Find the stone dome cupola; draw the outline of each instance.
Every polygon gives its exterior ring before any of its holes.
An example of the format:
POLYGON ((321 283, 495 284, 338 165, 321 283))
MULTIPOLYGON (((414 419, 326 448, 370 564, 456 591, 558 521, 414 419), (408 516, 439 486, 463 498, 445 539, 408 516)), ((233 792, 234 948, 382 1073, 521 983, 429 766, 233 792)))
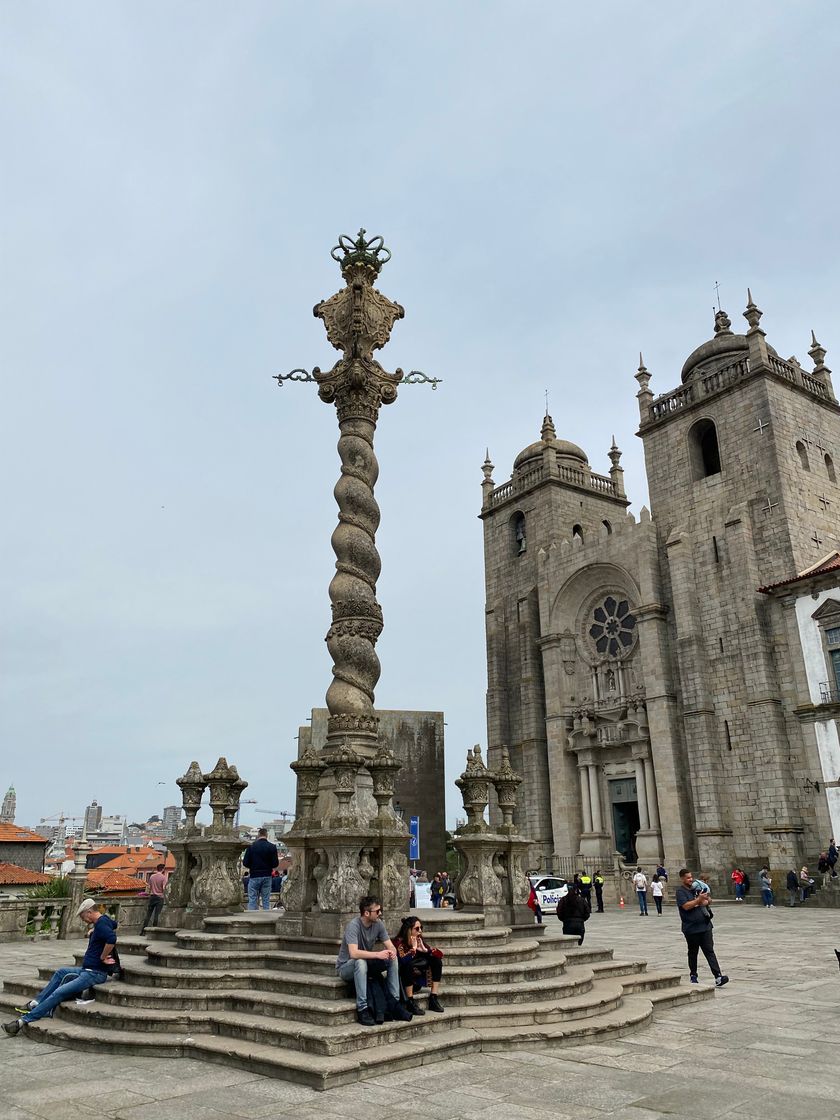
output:
POLYGON ((566 440, 558 439, 552 418, 547 412, 543 421, 540 440, 523 449, 516 457, 513 467, 514 472, 542 462, 544 452, 548 448, 553 449, 559 462, 568 465, 573 465, 579 468, 588 466, 588 459, 585 452, 578 445, 566 440))
MULTIPOLYGON (((732 331, 731 321, 725 311, 719 310, 715 313, 714 335, 711 339, 697 347, 687 358, 682 368, 681 380, 684 385, 696 376, 707 374, 747 356, 749 352, 749 341, 746 335, 737 334, 732 331)), ((768 351, 776 355, 775 350, 768 345, 768 351)))

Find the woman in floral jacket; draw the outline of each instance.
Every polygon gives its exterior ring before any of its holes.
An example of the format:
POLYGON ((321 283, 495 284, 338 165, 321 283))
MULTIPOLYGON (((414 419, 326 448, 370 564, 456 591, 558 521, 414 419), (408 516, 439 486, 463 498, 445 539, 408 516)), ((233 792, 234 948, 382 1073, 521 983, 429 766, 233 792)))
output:
POLYGON ((413 997, 415 988, 427 984, 431 990, 427 1008, 431 1011, 441 1013, 445 1010, 439 999, 438 993, 442 974, 442 951, 429 946, 423 936, 422 922, 415 916, 403 917, 398 934, 392 940, 397 951, 400 979, 405 992, 407 1009, 413 1014, 420 1015, 425 1013, 413 997))

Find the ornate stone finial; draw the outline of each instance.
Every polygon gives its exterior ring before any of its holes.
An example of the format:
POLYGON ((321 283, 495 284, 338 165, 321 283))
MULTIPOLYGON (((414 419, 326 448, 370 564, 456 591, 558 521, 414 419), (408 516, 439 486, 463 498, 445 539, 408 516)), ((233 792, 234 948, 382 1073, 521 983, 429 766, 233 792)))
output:
POLYGON ((402 768, 402 764, 397 760, 392 750, 383 742, 373 760, 368 761, 367 767, 372 779, 372 792, 377 805, 376 824, 391 826, 396 824, 397 819, 392 806, 394 791, 394 779, 397 772, 402 768))
POLYGON ((634 375, 640 386, 640 392, 645 393, 649 391, 649 383, 651 379, 651 375, 645 365, 641 351, 639 357, 639 366, 635 375, 634 375))
POLYGON ((492 775, 483 763, 480 746, 476 746, 467 752, 466 768, 455 784, 461 790, 464 808, 467 815, 467 824, 462 827, 461 831, 466 833, 487 832, 488 827, 484 817, 484 813, 489 803, 489 785, 492 775))
POLYGON ((613 469, 618 468, 622 453, 616 444, 615 437, 613 434, 612 439, 612 443, 608 453, 613 469))
POLYGON ((489 455, 489 447, 486 451, 485 460, 482 466, 482 470, 484 477, 484 481, 493 484, 492 473, 494 469, 494 465, 491 461, 489 455))
POLYGON ((543 422, 541 430, 541 439, 546 442, 557 438, 555 429, 552 418, 548 413, 546 413, 543 422))
POLYGON ((240 799, 244 789, 248 787, 248 782, 241 778, 235 765, 231 765, 229 769, 230 781, 227 790, 227 804, 223 811, 224 822, 226 827, 231 829, 235 828, 236 817, 240 807, 240 799))
POLYGON ((220 757, 212 771, 203 777, 209 788, 209 801, 213 816, 211 827, 212 832, 223 831, 230 827, 227 823, 226 811, 228 806, 231 784, 238 779, 238 774, 230 767, 224 757, 220 757))
POLYGON ((338 804, 336 814, 329 818, 330 826, 336 828, 350 827, 356 821, 351 812, 350 803, 356 791, 356 776, 363 764, 363 758, 351 748, 349 738, 345 736, 340 746, 323 755, 323 760, 332 770, 334 778, 334 793, 338 804))
POLYGON ((748 323, 751 330, 755 330, 759 327, 759 323, 763 313, 754 302, 749 287, 747 290, 747 298, 748 300, 746 309, 742 314, 748 323))
POLYGON ((824 360, 827 352, 816 339, 813 329, 811 332, 812 344, 808 352, 814 362, 814 371, 822 373, 827 370, 824 360))
POLYGON ((517 831, 513 818, 517 803, 516 790, 523 780, 522 776, 516 773, 511 766, 508 748, 504 747, 501 752, 501 763, 492 778, 493 783, 496 791, 498 804, 503 816, 503 821, 499 831, 511 835, 517 831))
POLYGON ((340 264, 341 273, 346 279, 348 275, 352 275, 353 269, 360 267, 371 271, 374 277, 378 276, 382 266, 391 259, 391 252, 384 245, 384 238, 378 235, 366 240, 366 230, 361 227, 355 241, 346 235, 339 235, 338 243, 331 251, 331 257, 340 264))
POLYGON ((731 334, 731 321, 725 311, 716 309, 714 319, 714 331, 715 335, 727 334, 731 334))
POLYGON ((290 767, 295 773, 297 777, 297 789, 301 810, 290 831, 301 831, 313 818, 312 808, 318 796, 321 776, 325 768, 325 764, 310 742, 299 758, 291 763, 290 767))
POLYGON ((195 822, 198 810, 200 809, 202 798, 207 782, 197 762, 193 760, 184 776, 176 780, 182 794, 182 806, 185 814, 184 831, 189 832, 196 828, 195 822))

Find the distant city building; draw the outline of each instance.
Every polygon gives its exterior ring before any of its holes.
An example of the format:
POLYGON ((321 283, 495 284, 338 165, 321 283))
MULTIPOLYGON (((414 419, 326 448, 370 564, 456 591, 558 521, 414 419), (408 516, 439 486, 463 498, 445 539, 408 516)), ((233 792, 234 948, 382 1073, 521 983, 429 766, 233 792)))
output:
POLYGON ((0 862, 9 863, 38 872, 43 872, 45 854, 48 842, 45 837, 28 829, 3 821, 0 825, 0 862))
POLYGON ((182 818, 182 810, 181 806, 175 805, 163 807, 163 821, 161 831, 164 835, 169 837, 173 836, 180 826, 182 818))
MULTIPOLYGON (((395 776, 394 804, 407 825, 412 816, 420 817, 420 853, 419 866, 433 872, 446 867, 445 831, 444 714, 440 712, 378 710, 380 740, 390 748, 402 766, 395 776)), ((326 741, 328 712, 326 708, 312 709, 311 724, 299 728, 299 754, 311 743, 316 750, 324 749, 326 741)))
POLYGON ((89 833, 94 832, 100 829, 102 820, 103 813, 102 806, 94 799, 91 804, 86 808, 84 820, 85 830, 89 833))
POLYGON ((10 786, 3 800, 0 810, 0 823, 14 823, 16 811, 16 793, 14 787, 10 786))

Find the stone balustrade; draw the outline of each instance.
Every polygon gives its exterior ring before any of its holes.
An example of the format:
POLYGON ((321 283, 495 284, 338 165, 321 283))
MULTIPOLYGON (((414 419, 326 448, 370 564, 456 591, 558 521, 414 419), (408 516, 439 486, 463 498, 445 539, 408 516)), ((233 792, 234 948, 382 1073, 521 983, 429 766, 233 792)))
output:
MULTIPOLYGON (((0 942, 59 939, 78 936, 76 932, 69 930, 70 898, 51 898, 35 899, 19 898, 0 900, 0 942)), ((115 919, 124 934, 140 931, 146 910, 148 899, 144 896, 125 898, 109 898, 105 896, 93 896, 102 910, 115 919)))
MULTIPOLYGON (((549 477, 544 466, 541 464, 515 476, 509 481, 494 488, 487 499, 487 506, 491 508, 499 506, 513 497, 525 492, 549 477)), ((593 490, 613 496, 620 497, 614 480, 610 477, 560 463, 557 468, 556 477, 562 482, 586 490, 593 490)))

